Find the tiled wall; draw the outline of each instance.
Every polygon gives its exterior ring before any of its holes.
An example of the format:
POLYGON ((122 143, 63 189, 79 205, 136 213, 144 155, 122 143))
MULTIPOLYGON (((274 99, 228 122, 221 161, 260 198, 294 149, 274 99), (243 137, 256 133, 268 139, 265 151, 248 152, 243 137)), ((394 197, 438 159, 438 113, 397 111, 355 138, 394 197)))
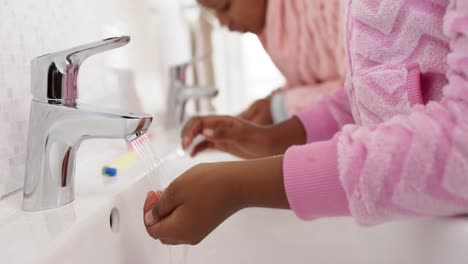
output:
POLYGON ((119 34, 128 34, 132 36, 132 43, 123 49, 99 56, 84 63, 80 77, 80 101, 114 106, 119 103, 119 95, 123 93, 120 86, 114 84, 123 77, 118 74, 129 74, 125 69, 142 72, 153 71, 156 52, 150 52, 156 50, 156 32, 153 27, 154 19, 149 7, 149 0, 82 0, 78 1, 62 0, 0 0, 0 193, 0 197, 12 191, 22 187, 23 181, 30 99, 30 62, 33 58, 43 54, 56 51, 119 34))

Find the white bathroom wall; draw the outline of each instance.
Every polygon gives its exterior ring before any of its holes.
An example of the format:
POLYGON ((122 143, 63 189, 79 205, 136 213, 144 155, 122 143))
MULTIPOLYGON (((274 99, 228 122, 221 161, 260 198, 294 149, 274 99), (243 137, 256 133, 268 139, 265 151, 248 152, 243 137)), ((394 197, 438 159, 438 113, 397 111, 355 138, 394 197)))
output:
POLYGON ((227 113, 229 114, 238 113, 244 110, 257 99, 263 98, 269 95, 274 90, 283 86, 285 82, 284 78, 268 56, 257 36, 253 34, 241 34, 229 32, 225 29, 220 29, 215 32, 213 40, 216 77, 221 91, 215 103, 216 109, 221 113, 227 113))
POLYGON ((79 80, 81 102, 124 108, 131 107, 146 110, 154 104, 138 105, 137 96, 132 97, 133 101, 128 99, 128 94, 145 93, 145 89, 155 88, 147 93, 154 97, 158 77, 157 36, 153 15, 146 0, 82 0, 78 1, 56 0, 0 0, 0 197, 22 186, 23 181, 30 99, 30 61, 40 55, 65 49, 116 35, 128 34, 132 36, 131 44, 119 50, 100 55, 84 63, 79 80), (148 80, 150 75, 155 80, 148 80))
MULTIPOLYGON (((215 83, 220 92, 217 98, 213 100, 217 113, 226 114, 232 114, 240 112, 256 99, 264 97, 284 84, 284 79, 272 62, 255 34, 245 34, 233 33, 224 28, 220 27, 219 23, 215 22, 216 18, 209 17, 215 23, 212 35, 212 56, 215 74, 215 83)), ((186 7, 196 6, 196 0, 153 0, 153 5, 158 16, 160 56, 161 61, 160 69, 163 74, 160 79, 163 86, 168 86, 168 77, 166 73, 171 65, 188 62, 192 59, 189 45, 190 35, 187 25, 187 18, 182 10, 186 7)), ((187 109, 188 113, 194 113, 190 103, 187 109)))

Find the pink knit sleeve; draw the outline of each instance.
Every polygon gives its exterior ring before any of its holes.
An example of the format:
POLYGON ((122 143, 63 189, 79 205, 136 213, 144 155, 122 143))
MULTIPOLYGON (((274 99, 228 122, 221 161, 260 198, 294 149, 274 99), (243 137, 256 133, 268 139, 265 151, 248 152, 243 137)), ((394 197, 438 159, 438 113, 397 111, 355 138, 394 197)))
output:
POLYGON ((346 124, 353 123, 353 119, 347 95, 344 89, 340 89, 333 93, 322 96, 317 102, 317 103, 307 110, 297 113, 296 115, 300 120, 306 131, 307 143, 319 141, 328 140, 346 124))
POLYGON ((283 170, 285 189, 290 206, 297 216, 305 221, 321 217, 349 216, 349 212, 347 199, 339 178, 337 162, 337 148, 338 136, 332 137, 345 125, 353 122, 348 98, 343 88, 333 93, 325 95, 313 106, 307 110, 296 114, 305 128, 308 143, 316 143, 300 146, 290 147, 285 154, 283 162, 283 170))
POLYGON ((397 116, 390 120, 373 127, 346 126, 338 140, 338 161, 340 178, 348 199, 351 213, 360 224, 367 225, 376 224, 391 220, 431 216, 447 216, 468 213, 468 60, 468 0, 452 0, 445 17, 445 33, 450 38, 451 52, 448 57, 449 70, 447 74, 449 84, 444 87, 444 98, 439 102, 431 102, 424 106, 416 106, 408 116, 397 116))
POLYGON ((331 140, 300 146, 295 146, 288 149, 283 160, 283 167, 284 183, 287 196, 290 207, 298 217, 304 220, 311 220, 321 217, 350 216, 347 199, 339 178, 337 162, 337 136, 331 140))

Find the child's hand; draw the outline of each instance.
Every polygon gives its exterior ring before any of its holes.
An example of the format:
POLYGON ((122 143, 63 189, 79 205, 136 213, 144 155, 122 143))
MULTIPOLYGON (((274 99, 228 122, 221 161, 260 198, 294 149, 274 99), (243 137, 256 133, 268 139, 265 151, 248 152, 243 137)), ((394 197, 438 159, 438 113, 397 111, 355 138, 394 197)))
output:
POLYGON ((247 121, 249 121, 256 124, 263 125, 269 125, 273 123, 270 107, 270 100, 271 96, 266 98, 257 100, 246 110, 239 115, 239 117, 247 121))
POLYGON ((199 133, 205 137, 205 141, 203 141, 193 148, 191 155, 194 156, 200 152, 210 148, 220 150, 240 157, 249 159, 266 157, 283 154, 291 145, 305 144, 305 131, 301 123, 298 118, 294 117, 282 123, 271 126, 259 126, 236 117, 226 116, 210 116, 208 117, 195 117, 188 121, 182 131, 182 146, 185 150, 192 144, 193 140, 199 133))
POLYGON ((182 132, 182 147, 185 149, 191 145, 194 138, 199 134, 204 136, 205 140, 200 143, 193 148, 191 155, 194 156, 202 151, 210 148, 220 150, 244 158, 250 159, 271 156, 279 153, 272 141, 273 137, 272 130, 267 127, 261 127, 238 118, 227 116, 210 116, 208 117, 195 117, 188 121, 182 132))
POLYGON ((159 200, 162 196, 163 192, 161 191, 156 191, 158 192, 153 191, 149 191, 147 195, 144 206, 144 214, 153 209, 155 205, 159 200))
POLYGON ((237 198, 235 184, 231 183, 232 177, 222 177, 216 169, 216 164, 205 164, 196 166, 182 175, 169 185, 167 189, 163 192, 150 192, 147 197, 144 208, 144 220, 147 231, 153 238, 158 239, 164 244, 197 244, 226 219, 241 208, 241 203, 237 198))
POLYGON ((282 156, 249 161, 201 164, 194 167, 186 172, 169 185, 164 192, 150 192, 147 197, 144 208, 144 220, 147 231, 153 238, 158 239, 165 244, 198 244, 218 226, 230 216, 243 208, 250 207, 289 208, 283 184, 282 167, 282 156))

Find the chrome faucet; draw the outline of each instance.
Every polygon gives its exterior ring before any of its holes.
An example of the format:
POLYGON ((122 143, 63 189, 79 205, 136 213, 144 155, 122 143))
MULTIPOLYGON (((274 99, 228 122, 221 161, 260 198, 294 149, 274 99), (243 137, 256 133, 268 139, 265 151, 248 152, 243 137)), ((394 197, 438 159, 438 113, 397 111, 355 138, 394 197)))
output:
POLYGON ((194 100, 202 98, 212 98, 218 96, 218 90, 213 87, 203 87, 188 84, 187 72, 189 68, 197 63, 201 59, 197 59, 187 63, 174 66, 169 69, 170 75, 168 97, 166 111, 166 121, 165 119, 166 128, 176 128, 184 122, 186 105, 189 100, 194 100))
POLYGON ((78 77, 80 66, 85 59, 93 55, 126 45, 130 41, 130 37, 125 36, 117 38, 111 38, 56 53, 44 55, 33 60, 31 68, 31 90, 33 97, 31 104, 31 109, 28 140, 24 190, 23 209, 27 211, 37 211, 55 208, 74 201, 74 181, 76 158, 77 151, 82 141, 91 138, 121 138, 131 141, 146 133, 152 121, 152 116, 147 114, 124 113, 119 111, 99 109, 78 103, 78 77))

